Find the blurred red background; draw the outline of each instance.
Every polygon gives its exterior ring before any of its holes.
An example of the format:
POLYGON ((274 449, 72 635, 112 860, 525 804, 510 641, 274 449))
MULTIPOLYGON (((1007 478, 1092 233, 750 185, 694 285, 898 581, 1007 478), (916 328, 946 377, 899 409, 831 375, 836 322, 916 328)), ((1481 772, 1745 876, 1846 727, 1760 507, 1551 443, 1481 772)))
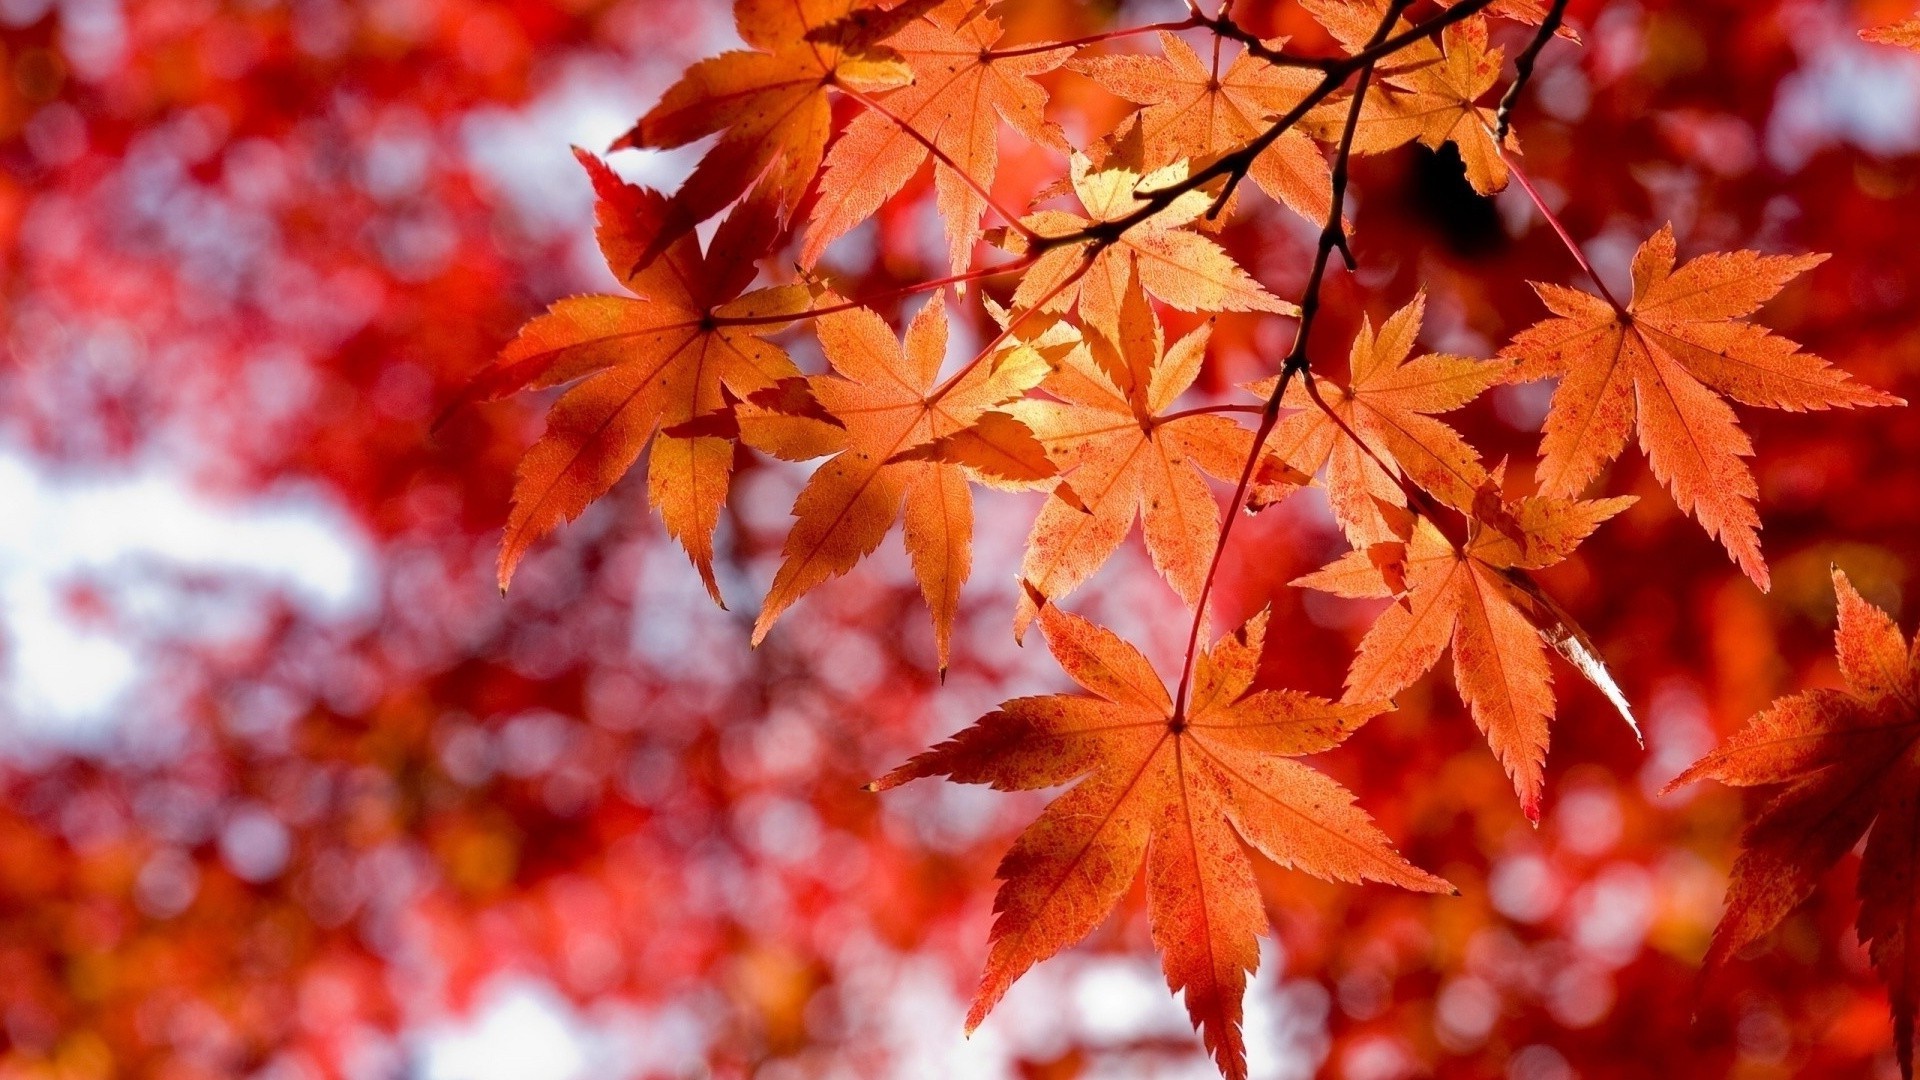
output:
MULTIPOLYGON (((716 610, 630 480, 532 555, 504 600, 491 577, 514 461, 540 429, 539 400, 472 409, 430 436, 436 410, 545 301, 612 285, 591 244, 589 190, 567 147, 604 148, 690 62, 732 40, 722 0, 0 0, 0 1078, 72 1078, 1101 1077, 1214 1075, 1160 977, 1137 896, 1086 945, 1036 969, 971 1042, 960 1038, 962 1003, 984 952, 994 862, 1039 800, 927 783, 876 798, 858 785, 1011 695, 1060 688, 1058 671, 1007 633, 1030 497, 988 494, 953 671, 939 684, 924 614, 897 544, 808 600, 756 651, 746 641, 803 472, 754 459, 721 531, 722 581, 735 611, 716 610)), ((1532 829, 1441 670, 1320 765, 1350 785, 1412 860, 1460 886, 1458 899, 1325 884, 1268 867, 1262 884, 1276 929, 1248 1008, 1255 1076, 1761 1077, 1893 1074, 1885 999, 1853 937, 1850 863, 1761 952, 1706 988, 1695 984, 1741 818, 1737 793, 1658 788, 1779 692, 1832 683, 1830 562, 1911 628, 1920 543, 1920 426, 1907 413, 1741 414, 1755 438, 1773 593, 1757 593, 1629 453, 1605 484, 1642 501, 1546 580, 1597 639, 1648 727, 1643 751, 1594 692, 1563 668, 1544 822, 1532 829)), ((1910 15, 1905 2, 1574 0, 1585 46, 1553 45, 1518 121, 1529 168, 1604 274, 1621 281, 1635 245, 1670 219, 1686 253, 1743 247, 1834 253, 1767 310, 1764 320, 1873 385, 1920 400, 1920 57, 1858 42, 1857 29, 1910 15)), ((1356 276, 1335 275, 1314 352, 1336 366, 1354 326, 1429 289, 1427 346, 1483 356, 1542 314, 1527 279, 1580 283, 1567 255, 1518 191, 1479 200, 1451 157, 1413 148, 1358 163, 1356 276)), ((1236 529, 1219 624, 1275 606, 1274 682, 1330 694, 1371 611, 1285 585, 1342 549, 1322 500, 1305 495, 1236 529)), ((925 177, 828 258, 851 296, 940 274, 946 254, 925 177)), ((1131 547, 1074 604, 1171 662, 1186 632, 1179 603, 1131 547)), ((1278 296, 1299 294, 1313 230, 1253 197, 1227 243, 1278 296)), ((1011 41, 1066 37, 1181 15, 1178 2, 1007 4, 1011 41)), ((1549 387, 1502 388, 1461 418, 1476 446, 1527 468, 1549 387)), ((1214 388, 1272 373, 1292 324, 1232 317, 1221 325, 1214 388)), ((1057 73, 1054 111, 1076 143, 1107 129, 1121 107, 1078 74, 1057 73)), ((999 186, 1016 203, 1060 173, 1060 159, 1007 137, 999 186)), ((1236 18, 1314 49, 1326 39, 1292 3, 1239 4, 1236 18)), ((614 156, 627 177, 671 189, 693 156, 614 156)))

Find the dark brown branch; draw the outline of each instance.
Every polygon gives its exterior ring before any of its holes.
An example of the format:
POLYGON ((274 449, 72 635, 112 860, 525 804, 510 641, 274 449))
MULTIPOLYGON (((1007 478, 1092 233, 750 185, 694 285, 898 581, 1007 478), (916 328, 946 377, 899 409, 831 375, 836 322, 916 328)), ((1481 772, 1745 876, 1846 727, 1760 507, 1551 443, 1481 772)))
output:
MULTIPOLYGON (((1166 209, 1179 197, 1219 178, 1246 174, 1256 158, 1357 72, 1370 76, 1375 62, 1421 40, 1430 38, 1488 8, 1494 0, 1467 0, 1426 21, 1397 34, 1390 34, 1392 22, 1364 48, 1353 55, 1330 63, 1321 81, 1306 96, 1249 143, 1215 160, 1212 164, 1167 187, 1140 193, 1144 204, 1126 216, 1035 242, 1035 251, 1090 241, 1100 247, 1108 246, 1132 228, 1166 209)), ((1390 6, 1396 19, 1411 3, 1395 0, 1390 6)))
POLYGON ((1515 79, 1501 99, 1497 114, 1496 144, 1504 144, 1510 130, 1512 115, 1522 93, 1532 77, 1537 59, 1546 45, 1554 36, 1563 22, 1567 0, 1552 0, 1546 15, 1531 41, 1517 59, 1515 79))

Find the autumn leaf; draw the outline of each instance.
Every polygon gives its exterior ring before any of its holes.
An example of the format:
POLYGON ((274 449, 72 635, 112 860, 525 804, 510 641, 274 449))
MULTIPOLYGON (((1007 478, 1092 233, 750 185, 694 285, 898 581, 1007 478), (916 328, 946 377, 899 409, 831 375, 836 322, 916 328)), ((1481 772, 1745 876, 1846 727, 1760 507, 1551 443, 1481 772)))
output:
MULTIPOLYGON (((1402 540, 1381 540, 1293 583, 1350 598, 1395 598, 1365 635, 1346 679, 1346 701, 1372 701, 1390 697, 1425 674, 1451 645, 1455 683, 1489 745, 1510 776, 1528 819, 1539 821, 1545 759, 1554 704, 1545 647, 1564 649, 1577 630, 1524 573, 1561 563, 1599 525, 1634 502, 1632 496, 1588 502, 1532 496, 1504 506, 1517 537, 1474 520, 1465 543, 1455 544, 1426 517, 1412 518, 1402 540)), ((1609 678, 1597 684, 1626 712, 1609 678)), ((1582 664, 1582 673, 1594 677, 1594 669, 1582 664)))
POLYGON ((1867 42, 1895 46, 1920 52, 1920 18, 1912 18, 1899 23, 1865 29, 1860 32, 1860 37, 1867 42))
MULTIPOLYGON (((1415 140, 1436 151, 1448 142, 1456 143, 1473 189, 1484 195, 1503 189, 1510 173, 1494 136, 1497 126, 1496 108, 1477 104, 1498 81, 1503 58, 1501 49, 1489 47, 1486 19, 1473 15, 1443 29, 1438 46, 1431 39, 1413 43, 1377 67, 1378 77, 1366 96, 1353 146, 1358 154, 1382 153, 1415 140)), ((1365 47, 1388 10, 1385 0, 1308 0, 1303 4, 1352 53, 1365 47)), ((1307 122, 1323 138, 1336 138, 1345 113, 1324 112, 1307 122)), ((1404 31, 1408 25, 1400 19, 1394 32, 1404 31)), ((1507 149, 1518 148, 1510 134, 1507 149)))
POLYGON ((1642 245, 1633 262, 1633 294, 1624 311, 1587 292, 1536 282, 1533 287, 1554 316, 1518 334, 1502 354, 1516 359, 1515 381, 1560 377, 1545 424, 1538 478, 1543 494, 1571 497, 1583 491, 1624 448, 1628 435, 1637 428, 1641 449, 1682 510, 1696 518, 1761 589, 1771 580, 1758 544, 1757 484, 1743 459, 1753 450, 1724 397, 1749 405, 1794 411, 1904 403, 1898 398, 1852 382, 1846 373, 1746 319, 1794 278, 1824 261, 1825 255, 1767 256, 1750 251, 1707 254, 1676 268, 1675 237, 1669 224, 1642 245))
POLYGON ((1243 270, 1214 240, 1183 228, 1204 214, 1215 196, 1203 190, 1186 191, 1110 240, 1085 234, 1094 224, 1126 221, 1150 205, 1144 195, 1178 186, 1189 176, 1184 161, 1142 174, 1130 162, 1138 159, 1138 146, 1096 170, 1085 154, 1073 153, 1069 165, 1072 188, 1090 217, 1057 210, 1042 211, 1022 219, 1027 227, 1042 237, 1062 240, 1045 248, 1025 274, 1012 299, 1016 310, 1064 311, 1076 302, 1083 322, 1112 340, 1119 336, 1118 324, 1125 293, 1135 281, 1150 295, 1182 311, 1257 311, 1297 315, 1297 306, 1276 298, 1243 270))
POLYGON ((810 290, 795 284, 742 293, 757 273, 756 261, 773 235, 771 206, 760 202, 744 202, 723 221, 704 255, 691 233, 670 243, 664 255, 635 271, 638 253, 653 241, 670 211, 659 193, 624 183, 596 158, 577 151, 597 190, 597 235, 608 266, 635 296, 596 295, 564 298, 527 324, 469 388, 464 400, 491 400, 516 392, 577 382, 549 411, 546 432, 521 461, 499 560, 499 584, 504 591, 516 565, 535 541, 578 514, 612 487, 652 441, 648 494, 670 532, 686 548, 716 603, 721 600, 713 569, 712 537, 730 483, 733 442, 710 435, 653 437, 658 428, 675 428, 727 408, 726 393, 745 398, 800 374, 784 351, 763 338, 809 307, 810 290))
POLYGON ((1141 653, 1109 631, 1049 604, 1038 615, 1049 647, 1067 674, 1088 693, 1011 699, 966 730, 873 783, 876 791, 932 775, 1014 791, 1050 788, 1081 779, 1023 832, 1001 864, 990 953, 966 1023, 972 1032, 1024 971, 1084 938, 1118 902, 1145 863, 1152 931, 1171 990, 1184 994, 1190 1016, 1227 1078, 1245 1077, 1240 1007, 1248 975, 1258 964, 1257 937, 1268 924, 1244 844, 1279 863, 1331 880, 1383 882, 1423 892, 1446 892, 1449 884, 1408 864, 1341 785, 1291 758, 1330 749, 1383 709, 1378 704, 1337 704, 1293 691, 1252 689, 1268 618, 1264 612, 1197 658, 1191 703, 1177 711, 1162 681, 1141 653))
MULTIPOLYGON (((1548 0, 1494 0, 1484 10, 1488 15, 1505 18, 1537 27, 1543 25, 1548 13, 1548 0)), ((1564 22, 1555 31, 1556 35, 1576 43, 1581 41, 1579 33, 1564 22)), ((1442 8, 1451 8, 1461 0, 1438 0, 1442 8)))
POLYGON ((1857 882, 1861 905, 1856 927, 1874 966, 1889 987, 1902 1076, 1912 1077, 1916 1010, 1920 1010, 1920 949, 1912 945, 1920 842, 1920 767, 1913 752, 1920 739, 1920 640, 1910 646, 1890 616, 1865 601, 1836 566, 1832 576, 1838 603, 1837 654, 1846 689, 1817 689, 1785 697, 1751 719, 1746 727, 1672 781, 1666 791, 1709 777, 1732 786, 1781 786, 1746 827, 1728 886, 1725 909, 1705 961, 1711 970, 1771 931, 1814 890, 1823 873, 1851 850, 1870 827, 1857 882))
POLYGON ((1138 286, 1125 290, 1116 341, 1093 332, 1088 348, 1069 355, 1042 387, 1056 400, 1027 399, 1005 409, 1031 430, 1065 477, 1065 484, 1046 500, 1030 532, 1020 572, 1030 592, 1022 598, 1015 619, 1016 635, 1023 635, 1039 604, 1066 596, 1112 556, 1139 518, 1154 567, 1189 604, 1196 604, 1220 531, 1220 507, 1202 473, 1230 483, 1238 479, 1252 449, 1252 431, 1218 413, 1171 415, 1166 410, 1194 383, 1204 360, 1211 325, 1203 325, 1168 347, 1161 324, 1138 286))
MULTIPOLYGON (((1243 146, 1264 133, 1273 119, 1291 110, 1316 87, 1320 77, 1304 68, 1282 68, 1242 50, 1223 73, 1218 71, 1218 55, 1210 66, 1178 35, 1161 32, 1162 55, 1127 54, 1086 57, 1071 64, 1117 96, 1144 106, 1131 118, 1139 128, 1148 167, 1159 168, 1182 161, 1207 162, 1243 146)), ((1317 225, 1325 221, 1331 205, 1331 171, 1322 148, 1301 130, 1289 128, 1255 159, 1248 174, 1262 189, 1317 225)))
MULTIPOLYGON (((972 505, 967 466, 903 453, 967 429, 1037 384, 1049 369, 1048 357, 1026 341, 973 365, 948 382, 936 384, 949 335, 944 300, 938 292, 909 325, 903 346, 880 315, 860 307, 819 317, 815 327, 833 373, 809 380, 814 396, 844 424, 844 447, 813 473, 792 507, 796 521, 783 546, 783 559, 754 628, 756 646, 790 605, 816 586, 848 571, 875 549, 904 510, 906 547, 933 618, 941 670, 946 669, 959 593, 971 570, 972 505)), ((989 483, 1023 457, 1032 468, 1031 434, 997 425, 971 428, 976 437, 967 450, 985 457, 982 442, 1005 449, 972 473, 989 483)))
MULTIPOLYGON (((1377 335, 1370 320, 1364 320, 1350 350, 1350 386, 1343 388, 1324 380, 1318 381, 1333 416, 1316 404, 1300 381, 1289 386, 1283 404, 1299 411, 1280 420, 1266 447, 1300 472, 1311 475, 1325 467, 1329 504, 1353 543, 1361 546, 1388 538, 1377 504, 1406 505, 1399 477, 1404 477, 1454 509, 1469 510, 1489 477, 1476 452, 1451 428, 1431 415, 1458 409, 1509 376, 1512 365, 1431 353, 1409 361, 1423 319, 1425 296, 1421 294, 1382 323, 1377 335), (1340 429, 1343 423, 1359 442, 1340 429)), ((1247 388, 1262 398, 1272 395, 1276 380, 1270 378, 1247 388)))
POLYGON ((1046 91, 1034 78, 1062 65, 1074 50, 1027 47, 1003 55, 992 52, 1001 37, 1001 24, 973 0, 948 0, 921 19, 912 21, 885 43, 901 55, 913 73, 913 82, 880 98, 880 106, 856 117, 830 150, 801 256, 802 265, 812 267, 830 243, 868 218, 912 177, 930 156, 925 141, 937 146, 946 160, 935 163, 937 205, 950 237, 950 261, 955 273, 967 269, 987 202, 982 192, 991 191, 998 162, 998 118, 1003 118, 1029 141, 1067 153, 1070 149, 1056 125, 1045 119, 1046 91))
POLYGON ((981 414, 970 426, 893 455, 892 461, 936 461, 960 465, 1002 486, 1035 485, 1059 474, 1040 440, 1020 421, 1007 412, 989 411, 981 414))
POLYGON ((830 88, 843 85, 867 92, 903 85, 912 75, 898 55, 875 47, 874 41, 896 29, 893 19, 859 20, 879 6, 863 0, 735 0, 735 26, 749 48, 725 52, 694 64, 612 148, 672 149, 716 134, 720 136, 670 202, 661 240, 637 253, 648 258, 676 234, 709 218, 751 189, 777 209, 781 222, 797 207, 819 169, 831 129, 830 88))

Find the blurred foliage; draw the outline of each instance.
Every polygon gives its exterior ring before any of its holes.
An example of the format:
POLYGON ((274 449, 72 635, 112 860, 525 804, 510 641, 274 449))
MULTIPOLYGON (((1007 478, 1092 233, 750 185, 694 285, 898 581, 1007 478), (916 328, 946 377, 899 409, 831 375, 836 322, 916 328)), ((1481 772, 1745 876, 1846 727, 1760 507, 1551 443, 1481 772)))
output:
MULTIPOLYGON (((159 466, 233 506, 295 492, 342 507, 373 562, 364 605, 328 616, 261 581, 154 562, 105 566, 59 583, 65 619, 137 644, 144 674, 97 745, 27 737, 22 716, 0 730, 0 1078, 406 1076, 423 1068, 407 1031, 471 1004, 502 973, 530 973, 587 1009, 619 1003, 648 1043, 641 1076, 926 1075, 937 1070, 982 954, 993 862, 1037 802, 929 787, 876 798, 858 785, 1007 696, 1060 688, 1058 676, 1005 639, 1027 496, 983 501, 982 559, 943 687, 907 565, 894 546, 750 652, 747 614, 715 612, 631 480, 530 559, 505 600, 490 575, 513 463, 538 428, 537 402, 466 412, 429 437, 434 412, 531 312, 556 295, 607 286, 586 243, 586 184, 565 157, 568 138, 609 139, 727 33, 722 5, 691 0, 311 2, 0 2, 0 443, 55 479, 159 466), (555 120, 569 109, 606 120, 578 134, 555 120)), ((1595 637, 1648 724, 1644 751, 1565 668, 1542 826, 1530 828, 1441 670, 1320 765, 1354 789, 1410 859, 1459 885, 1458 899, 1331 885, 1263 866, 1262 889, 1280 941, 1249 1027, 1273 1067, 1339 1076, 1861 1076, 1892 1070, 1884 998, 1852 936, 1851 862, 1757 954, 1710 987, 1694 986, 1742 812, 1735 792, 1651 793, 1779 692, 1832 683, 1830 562, 1910 628, 1920 547, 1920 426, 1903 413, 1741 413, 1754 437, 1773 593, 1757 593, 1629 453, 1605 484, 1642 500, 1546 580, 1595 637)), ((1553 45, 1518 120, 1531 172, 1614 281, 1639 240, 1670 219, 1690 248, 1833 252, 1767 310, 1767 322, 1872 385, 1920 399, 1919 58, 1861 45, 1856 30, 1911 14, 1902 3, 1575 0, 1585 46, 1553 45)), ((1356 164, 1356 274, 1332 277, 1315 355, 1339 356, 1363 313, 1379 318, 1424 285, 1431 346, 1482 356, 1541 315, 1527 280, 1575 281, 1564 249, 1515 194, 1479 199, 1450 156, 1413 148, 1356 164)), ((1262 678, 1332 693, 1370 612, 1284 585, 1341 550, 1325 509, 1299 501, 1246 522, 1225 565, 1221 626, 1272 603, 1277 631, 1262 678)), ((1207 1068, 1182 1027, 1116 1034, 1074 1004, 1091 959, 1149 955, 1138 897, 985 1030, 1019 1076, 1058 1078, 1207 1068)), ((852 296, 939 275, 946 258, 926 173, 828 261, 852 296)), ((722 577, 762 585, 773 574, 796 472, 750 461, 737 483, 753 497, 722 524, 722 577)), ((1253 204, 1223 241, 1278 296, 1298 295, 1314 237, 1277 206, 1253 204)), ((1080 605, 1135 639, 1178 649, 1170 599, 1137 551, 1080 605)), ((1489 459, 1532 460, 1544 389, 1500 389, 1457 419, 1489 459)), ((1070 37, 1179 13, 1180 6, 1025 4, 1009 10, 1009 41, 1070 37)), ((1272 320, 1227 316, 1215 331, 1217 388, 1270 374, 1286 341, 1272 320)), ((1048 75, 1056 114, 1075 141, 1112 123, 1122 106, 1081 75, 1048 75)), ((1294 4, 1245 1, 1235 18, 1307 50, 1333 47, 1294 4)), ((996 187, 1017 202, 1059 173, 1057 154, 1008 142, 996 187)))

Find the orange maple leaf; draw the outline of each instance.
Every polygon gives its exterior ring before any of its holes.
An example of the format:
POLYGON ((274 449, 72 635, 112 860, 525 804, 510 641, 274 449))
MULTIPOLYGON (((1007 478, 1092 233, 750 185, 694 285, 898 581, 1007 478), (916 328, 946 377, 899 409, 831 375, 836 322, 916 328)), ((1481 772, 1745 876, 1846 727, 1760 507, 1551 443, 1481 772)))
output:
POLYGON ((1017 791, 1050 788, 1083 778, 1027 828, 1001 863, 990 954, 966 1023, 971 1032, 1025 970, 1084 938, 1120 900, 1145 862, 1152 931, 1171 990, 1184 993, 1189 1014, 1227 1078, 1245 1077, 1240 1010, 1247 974, 1258 965, 1257 937, 1268 926, 1244 843, 1277 862, 1331 880, 1384 882, 1423 892, 1450 892, 1449 884, 1408 864, 1339 783, 1291 758, 1333 748, 1383 708, 1377 704, 1337 704, 1294 691, 1252 689, 1268 616, 1264 612, 1197 658, 1192 701, 1177 714, 1165 686, 1143 655, 1109 631, 1049 604, 1038 616, 1049 647, 1067 674, 1090 694, 1018 698, 871 785, 877 791, 930 775, 1017 791))
POLYGON ((884 43, 900 53, 913 72, 913 82, 881 98, 880 106, 855 117, 827 155, 820 193, 802 249, 801 264, 813 267, 829 243, 867 219, 911 178, 930 155, 922 139, 932 142, 946 158, 935 166, 937 205, 950 237, 950 262, 956 274, 968 268, 986 204, 983 192, 992 190, 998 162, 998 114, 1029 140, 1065 153, 1070 149, 1056 125, 1045 119, 1046 91, 1034 78, 1063 64, 1072 54, 1072 48, 1025 48, 1006 55, 991 51, 1001 36, 1001 24, 972 0, 949 0, 922 18, 911 22, 884 43))
POLYGON ((905 508, 905 545, 933 617, 941 669, 946 669, 959 592, 971 567, 972 505, 968 474, 988 483, 1008 482, 1010 472, 1051 472, 1030 435, 996 423, 979 427, 976 422, 1024 393, 1049 372, 1049 357, 1039 346, 1026 341, 975 364, 949 382, 935 386, 946 349, 948 327, 943 297, 938 293, 912 320, 903 345, 880 316, 862 307, 821 316, 815 328, 833 373, 809 379, 814 396, 845 425, 843 446, 809 478, 792 507, 796 521, 783 546, 783 559, 755 625, 752 641, 758 645, 784 610, 812 588, 849 570, 876 548, 905 508), (969 429, 975 438, 965 445, 977 469, 912 453, 915 449, 969 429), (987 447, 1000 451, 998 459, 984 460, 987 447))
POLYGON ((1452 542, 1425 516, 1402 525, 1403 539, 1377 542, 1293 583, 1350 598, 1397 598, 1366 632, 1346 679, 1345 701, 1387 699, 1422 676, 1451 644, 1456 687, 1513 783, 1528 819, 1538 821, 1553 699, 1545 646, 1559 650, 1607 694, 1631 724, 1632 716, 1582 632, 1522 571, 1542 569, 1566 559, 1597 526, 1634 502, 1633 496, 1585 502, 1532 496, 1503 506, 1507 532, 1475 521, 1464 544, 1452 542))
POLYGON ((1641 449, 1682 510, 1694 516, 1760 588, 1767 589, 1770 576, 1758 543, 1757 484, 1743 459, 1753 450, 1722 394, 1744 404, 1789 410, 1903 404, 1899 398, 1853 383, 1845 373, 1786 339, 1744 320, 1795 277, 1826 260, 1824 255, 1766 256, 1750 251, 1706 254, 1676 268, 1675 237, 1669 224, 1642 245, 1633 262, 1633 294, 1624 311, 1588 292, 1536 281, 1534 289, 1554 315, 1517 335, 1503 353, 1516 359, 1515 382, 1560 376, 1545 425, 1538 479, 1544 494, 1572 497, 1583 491, 1620 452, 1637 425, 1641 449))
POLYGON ((1223 414, 1166 415, 1169 407, 1198 377, 1212 326, 1206 323, 1168 347, 1161 324, 1137 285, 1125 292, 1116 340, 1092 333, 1088 347, 1068 355, 1042 388, 1058 400, 1028 399, 1006 407, 1035 434, 1066 479, 1045 502, 1030 532, 1020 572, 1028 588, 1016 613, 1016 636, 1023 635, 1039 604, 1066 596, 1112 556, 1139 518, 1154 566, 1187 603, 1196 604, 1220 533, 1220 507, 1202 472, 1229 483, 1237 480, 1252 449, 1252 432, 1223 414))
POLYGON ((1920 18, 1912 18, 1898 23, 1865 29, 1860 32, 1860 37, 1867 42, 1895 46, 1920 52, 1920 18))
POLYGON ((875 18, 879 5, 866 0, 734 0, 736 28, 749 49, 728 51, 693 64, 612 148, 672 149, 717 134, 719 138, 672 199, 663 239, 637 253, 642 258, 655 254, 665 241, 711 217, 750 189, 778 209, 782 222, 803 198, 820 166, 831 129, 830 88, 843 85, 870 92, 901 85, 912 77, 902 59, 873 43, 896 28, 894 18, 875 18))
MULTIPOLYGON (((1505 18, 1535 26, 1542 26, 1548 14, 1548 5, 1542 0, 1495 0, 1483 10, 1489 15, 1505 18)), ((1575 29, 1563 22, 1556 30, 1556 35, 1579 44, 1582 38, 1575 29)), ((1442 8, 1451 8, 1461 0, 1437 0, 1442 8)))
MULTIPOLYGON (((1077 301, 1082 321, 1111 340, 1120 336, 1117 328, 1125 293, 1136 284, 1156 298, 1181 311, 1260 311, 1297 316, 1298 307, 1275 297, 1249 275, 1214 240, 1183 228, 1205 214, 1215 196, 1201 189, 1184 192, 1113 239, 1088 237, 1048 246, 1026 272, 1012 299, 1016 310, 1064 311, 1077 301)), ((1149 206, 1145 195, 1181 184, 1190 173, 1184 161, 1142 174, 1136 166, 1140 151, 1138 144, 1096 170, 1085 154, 1073 153, 1069 164, 1071 186, 1090 217, 1059 210, 1040 211, 1023 219, 1026 226, 1044 238, 1081 237, 1092 224, 1124 221, 1149 206)))
MULTIPOLYGON (((1161 32, 1163 55, 1125 54, 1088 57, 1071 64, 1117 96, 1144 106, 1130 120, 1138 126, 1146 151, 1145 165, 1156 168, 1180 161, 1208 162, 1259 137, 1274 119, 1295 107, 1321 80, 1306 68, 1281 68, 1243 50, 1221 74, 1216 53, 1210 66, 1179 36, 1161 32)), ((1262 189, 1317 225, 1325 221, 1331 205, 1331 169, 1320 146, 1304 132, 1290 128, 1255 159, 1248 174, 1262 189)))
POLYGON ((635 296, 594 295, 564 298, 526 324, 466 392, 465 400, 490 400, 518 391, 580 381, 551 407, 545 433, 520 464, 498 564, 502 590, 531 544, 602 497, 653 441, 648 495, 670 532, 687 550, 715 601, 722 601, 712 567, 712 538, 728 489, 733 459, 732 441, 710 435, 653 437, 657 429, 684 425, 726 407, 725 392, 745 397, 800 375, 785 352, 762 338, 808 308, 811 292, 798 284, 744 293, 773 234, 773 208, 758 200, 742 203, 723 221, 704 255, 691 232, 670 243, 662 257, 634 270, 671 211, 660 193, 624 183, 593 156, 576 151, 597 189, 597 236, 607 264, 635 296), (721 324, 718 319, 766 320, 744 325, 721 324))
POLYGON ((1846 690, 1816 689, 1782 698, 1668 785, 1667 792, 1705 777, 1733 786, 1785 785, 1746 827, 1729 883, 1724 912, 1705 961, 1710 971, 1767 933, 1813 892, 1822 874, 1856 846, 1871 825, 1860 870, 1858 934, 1890 992, 1897 1050, 1903 1075, 1911 1078, 1916 1010, 1920 1008, 1920 950, 1912 944, 1920 840, 1920 767, 1913 752, 1920 741, 1920 639, 1910 647, 1891 617, 1862 598, 1837 566, 1832 575, 1838 603, 1837 654, 1846 690))
MULTIPOLYGON (((1477 192, 1488 195, 1505 187, 1510 173, 1495 138, 1497 110, 1477 103, 1498 82, 1503 56, 1501 49, 1489 47, 1487 21, 1476 14, 1442 30, 1439 43, 1425 39, 1411 44, 1377 67, 1378 77, 1365 98, 1353 148, 1360 154, 1382 153, 1415 140, 1436 151, 1449 141, 1455 143, 1465 165, 1467 178, 1477 192)), ((1352 52, 1366 47, 1388 9, 1384 0, 1308 0, 1303 4, 1352 52)), ((1345 109, 1319 111, 1306 122, 1321 136, 1334 139, 1345 118, 1345 109)), ((1406 31, 1408 24, 1399 19, 1394 32, 1406 31)), ((1518 144, 1509 132, 1507 149, 1516 149, 1518 144)))
MULTIPOLYGON (((1397 478, 1383 470, 1383 462, 1451 508, 1469 511, 1489 477, 1476 452, 1453 429, 1430 415, 1460 408, 1509 376, 1512 364, 1436 354, 1409 360, 1424 316, 1424 292, 1383 322, 1376 334, 1370 320, 1364 320, 1350 350, 1350 387, 1321 382, 1332 416, 1321 410, 1298 381, 1289 387, 1283 405, 1301 410, 1281 420, 1266 447, 1302 473, 1312 475, 1325 467, 1329 504, 1356 546, 1389 539, 1378 508, 1380 501, 1404 507, 1407 499, 1397 478), (1343 423, 1364 446, 1339 429, 1343 423)), ((1262 398, 1271 396, 1277 379, 1271 377, 1247 388, 1262 398)))

